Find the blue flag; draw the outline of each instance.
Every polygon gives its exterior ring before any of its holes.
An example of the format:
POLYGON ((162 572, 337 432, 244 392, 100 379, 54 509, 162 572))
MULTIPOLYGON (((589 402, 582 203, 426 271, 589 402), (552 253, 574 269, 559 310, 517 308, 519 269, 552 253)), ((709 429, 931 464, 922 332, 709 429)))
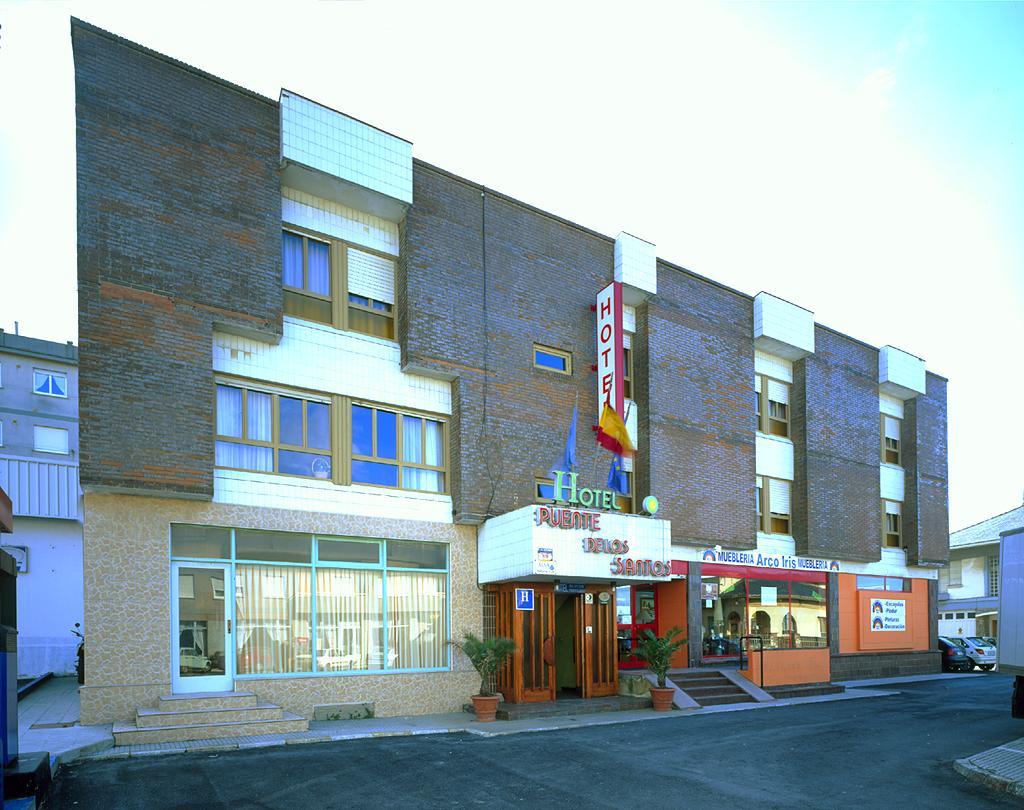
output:
POLYGON ((548 472, 549 477, 555 478, 555 472, 559 471, 570 472, 574 471, 576 467, 576 440, 577 418, 577 407, 574 406, 571 422, 568 433, 565 447, 563 453, 555 461, 548 472))
POLYGON ((629 484, 626 472, 623 468, 623 458, 619 455, 614 455, 612 459, 611 465, 608 476, 607 487, 625 496, 629 496, 629 484))

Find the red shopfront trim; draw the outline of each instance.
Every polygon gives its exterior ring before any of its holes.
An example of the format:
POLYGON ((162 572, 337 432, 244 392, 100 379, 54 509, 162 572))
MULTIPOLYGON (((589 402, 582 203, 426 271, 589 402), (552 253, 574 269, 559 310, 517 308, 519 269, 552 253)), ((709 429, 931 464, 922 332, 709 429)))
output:
POLYGON ((671 576, 686 576, 688 573, 688 562, 680 560, 671 560, 671 576))
MULTIPOLYGON (((706 563, 701 565, 701 576, 724 576, 742 578, 827 583, 827 572, 809 571, 803 571, 786 569, 706 563)), ((673 560, 673 571, 676 562, 673 560)))

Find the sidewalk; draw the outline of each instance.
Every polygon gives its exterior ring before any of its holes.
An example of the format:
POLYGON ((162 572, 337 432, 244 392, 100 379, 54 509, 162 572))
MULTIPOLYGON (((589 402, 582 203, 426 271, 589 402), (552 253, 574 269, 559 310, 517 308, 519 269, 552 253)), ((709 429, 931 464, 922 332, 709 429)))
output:
POLYGON ((18 720, 19 752, 49 752, 52 770, 58 764, 101 749, 110 747, 113 743, 110 725, 102 726, 83 726, 79 724, 80 709, 77 680, 74 676, 52 678, 37 688, 18 703, 18 720))
POLYGON ((337 741, 388 736, 463 733, 486 737, 636 722, 698 717, 725 712, 752 711, 815 703, 889 696, 900 693, 889 687, 909 682, 956 677, 971 677, 967 675, 935 675, 846 682, 846 693, 694 708, 657 713, 650 709, 478 723, 471 714, 462 712, 446 714, 379 718, 344 721, 310 721, 309 731, 176 743, 157 743, 114 747, 110 725, 83 726, 78 723, 78 692, 74 678, 56 678, 45 684, 19 703, 19 730, 21 751, 50 751, 52 768, 79 759, 121 759, 193 751, 215 751, 337 741))
POLYGON ((963 776, 993 789, 1005 792, 1015 797, 1024 798, 1024 737, 968 757, 954 761, 953 768, 963 776))

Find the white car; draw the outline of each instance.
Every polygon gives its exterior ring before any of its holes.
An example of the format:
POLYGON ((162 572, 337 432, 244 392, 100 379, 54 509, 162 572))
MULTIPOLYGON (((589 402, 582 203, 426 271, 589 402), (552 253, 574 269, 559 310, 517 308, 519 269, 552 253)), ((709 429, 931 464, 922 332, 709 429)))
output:
POLYGON ((986 671, 992 670, 995 666, 997 662, 997 652, 996 647, 979 636, 962 638, 965 653, 973 662, 977 666, 986 671))

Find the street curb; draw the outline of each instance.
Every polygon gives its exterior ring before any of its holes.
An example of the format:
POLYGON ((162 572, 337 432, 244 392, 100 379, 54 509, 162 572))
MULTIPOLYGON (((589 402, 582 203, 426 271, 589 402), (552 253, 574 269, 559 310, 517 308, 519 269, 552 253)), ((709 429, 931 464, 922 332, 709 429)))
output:
POLYGON ((981 784, 993 790, 1006 793, 1019 798, 1024 798, 1024 785, 1020 782, 996 775, 974 764, 969 757, 953 761, 953 769, 962 776, 970 780, 981 784))

